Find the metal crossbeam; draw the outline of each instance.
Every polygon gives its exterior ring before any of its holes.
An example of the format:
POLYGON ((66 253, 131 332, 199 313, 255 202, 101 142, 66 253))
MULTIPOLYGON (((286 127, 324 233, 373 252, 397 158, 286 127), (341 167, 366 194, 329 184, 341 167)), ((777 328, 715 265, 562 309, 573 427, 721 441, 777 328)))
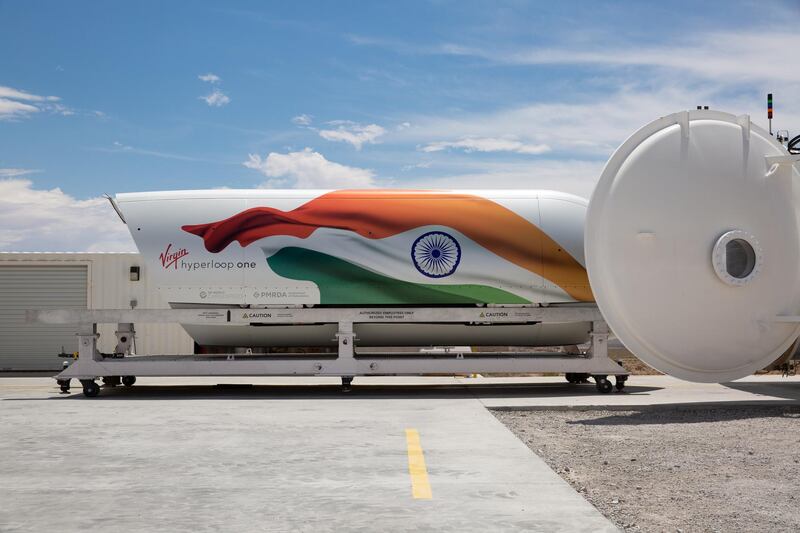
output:
POLYGON ((175 323, 205 325, 224 324, 246 325, 253 324, 281 324, 336 323, 344 321, 355 323, 420 323, 425 322, 468 323, 559 323, 603 320, 602 315, 595 305, 580 306, 516 307, 434 308, 332 308, 222 309, 115 309, 93 310, 70 309, 54 310, 27 310, 27 321, 51 324, 147 323, 175 323))
POLYGON ((607 357, 608 329, 596 305, 538 307, 534 306, 455 308, 337 308, 219 309, 147 309, 83 310, 73 309, 28 311, 26 320, 50 324, 76 324, 79 358, 55 378, 61 380, 79 379, 88 382, 102 376, 283 376, 287 375, 320 376, 342 376, 345 380, 357 375, 406 375, 504 372, 513 373, 540 372, 566 372, 625 376, 627 372, 607 357), (356 338, 353 326, 360 323, 444 323, 499 324, 566 323, 592 322, 591 347, 588 353, 575 355, 523 352, 495 353, 377 354, 356 352, 356 338), (243 354, 130 356, 127 352, 135 332, 134 324, 148 322, 172 322, 185 324, 236 325, 337 323, 338 354, 307 354, 302 357, 287 355, 260 356, 243 354), (97 350, 97 326, 101 323, 116 323, 118 343, 115 356, 105 356, 97 350))

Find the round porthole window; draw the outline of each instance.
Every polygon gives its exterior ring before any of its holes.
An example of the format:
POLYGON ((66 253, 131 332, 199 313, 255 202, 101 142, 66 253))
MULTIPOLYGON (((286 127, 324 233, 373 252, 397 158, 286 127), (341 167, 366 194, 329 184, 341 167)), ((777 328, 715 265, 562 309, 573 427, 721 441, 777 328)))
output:
POLYGON ((717 240, 712 253, 712 262, 715 272, 722 281, 732 286, 741 286, 753 280, 759 273, 763 257, 761 249, 757 241, 753 235, 742 230, 734 230, 725 233, 717 240))

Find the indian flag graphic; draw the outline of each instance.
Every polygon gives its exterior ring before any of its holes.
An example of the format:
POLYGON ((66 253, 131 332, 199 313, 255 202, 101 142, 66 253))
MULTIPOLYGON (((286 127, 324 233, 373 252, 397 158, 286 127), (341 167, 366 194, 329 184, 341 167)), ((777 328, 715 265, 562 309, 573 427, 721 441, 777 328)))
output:
POLYGON ((235 241, 244 247, 252 245, 260 247, 271 270, 282 278, 312 282, 319 287, 321 304, 462 304, 473 303, 524 304, 548 287, 578 301, 592 301, 585 268, 534 224, 506 207, 483 197, 457 192, 374 190, 346 190, 323 194, 292 210, 284 211, 269 207, 254 207, 217 222, 182 226, 183 230, 202 238, 207 251, 218 253, 235 241))

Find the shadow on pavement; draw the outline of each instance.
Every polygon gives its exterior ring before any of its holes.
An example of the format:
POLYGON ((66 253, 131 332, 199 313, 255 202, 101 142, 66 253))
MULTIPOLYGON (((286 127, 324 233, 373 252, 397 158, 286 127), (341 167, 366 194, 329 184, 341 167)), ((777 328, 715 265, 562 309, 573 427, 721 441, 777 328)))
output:
MULTIPOLYGON (((800 405, 788 405, 784 402, 775 402, 767 400, 744 404, 733 405, 727 403, 692 405, 659 405, 644 407, 631 407, 623 411, 621 406, 616 409, 619 413, 598 418, 590 418, 568 421, 567 424, 593 426, 624 426, 678 424, 708 423, 760 418, 794 418, 798 420, 798 428, 800 428, 800 405)), ((592 411, 606 411, 604 407, 596 407, 592 411)))
POLYGON ((751 381, 747 382, 734 382, 722 384, 726 387, 753 394, 774 397, 783 398, 800 402, 800 383, 795 381, 777 382, 773 381, 765 382, 758 382, 751 381))
MULTIPOLYGON (((413 385, 364 385, 354 384, 351 390, 346 392, 338 385, 264 385, 234 384, 202 385, 136 385, 132 387, 102 387, 98 398, 84 398, 80 385, 74 383, 68 394, 57 394, 55 386, 53 395, 46 398, 27 397, 5 398, 4 401, 53 400, 72 400, 77 399, 90 401, 133 400, 266 400, 298 400, 315 399, 338 400, 373 399, 455 399, 489 397, 496 398, 500 397, 519 398, 565 396, 602 396, 596 389, 594 384, 573 385, 556 383, 482 384, 413 385)), ((639 394, 658 390, 658 387, 644 387, 627 385, 624 394, 639 394)), ((615 391, 607 395, 612 396, 619 394, 615 391)))

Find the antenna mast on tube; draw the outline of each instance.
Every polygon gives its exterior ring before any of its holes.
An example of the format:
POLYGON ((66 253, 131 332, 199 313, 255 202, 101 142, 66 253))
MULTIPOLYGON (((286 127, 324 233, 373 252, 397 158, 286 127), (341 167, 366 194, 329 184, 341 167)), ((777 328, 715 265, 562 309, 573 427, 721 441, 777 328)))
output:
POLYGON ((773 135, 772 125, 773 113, 773 94, 768 92, 767 99, 767 112, 769 124, 769 135, 773 135))

